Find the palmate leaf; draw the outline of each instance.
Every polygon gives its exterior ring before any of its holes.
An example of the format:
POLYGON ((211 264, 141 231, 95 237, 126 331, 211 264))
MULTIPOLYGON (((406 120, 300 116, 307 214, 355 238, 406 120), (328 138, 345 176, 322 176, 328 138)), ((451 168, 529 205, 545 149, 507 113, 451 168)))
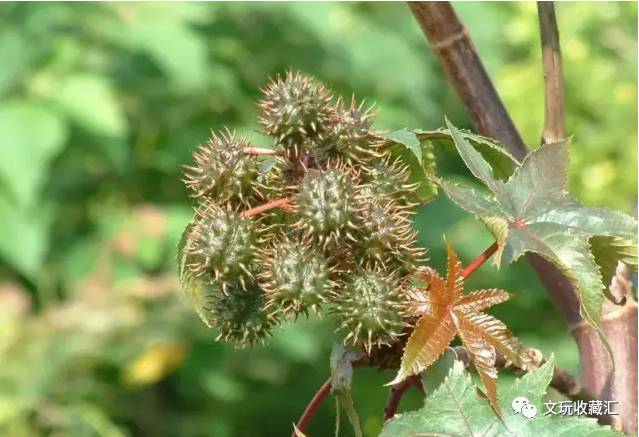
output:
POLYGON ((566 143, 549 144, 531 152, 505 183, 496 177, 491 166, 447 120, 448 125, 458 151, 471 173, 489 188, 490 193, 479 192, 464 184, 454 184, 445 180, 439 180, 440 185, 449 197, 462 208, 480 217, 495 237, 499 246, 495 259, 496 265, 505 265, 517 259, 526 252, 535 252, 554 264, 564 273, 574 286, 580 298, 582 316, 596 326, 600 319, 604 285, 608 285, 617 261, 622 260, 636 266, 637 223, 630 216, 604 208, 584 208, 566 192, 569 158, 566 143))
POLYGON ((447 377, 435 391, 425 399, 424 407, 416 411, 399 415, 385 423, 380 437, 414 437, 418 436, 485 437, 618 437, 623 436, 609 427, 597 425, 596 419, 580 417, 563 417, 543 414, 546 409, 541 401, 553 374, 552 357, 547 363, 516 380, 512 386, 500 393, 499 400, 501 419, 496 416, 483 398, 478 395, 476 388, 461 362, 456 361, 447 377), (536 417, 529 419, 511 409, 513 399, 521 396, 526 397, 530 403, 536 407, 538 412, 536 417))
MULTIPOLYGON (((401 159, 409 166, 411 173, 410 182, 420 184, 416 194, 421 203, 425 203, 437 195, 437 185, 434 178, 436 171, 436 161, 434 153, 434 146, 453 143, 453 138, 450 131, 446 129, 441 129, 429 131, 417 129, 410 129, 406 128, 401 130, 371 134, 374 138, 383 142, 389 147, 392 155, 401 159)), ((519 163, 503 146, 488 138, 465 131, 458 131, 490 164, 494 170, 497 177, 506 178, 510 176, 519 163)))
POLYGON ((453 249, 448 245, 448 273, 445 280, 433 269, 427 268, 418 273, 417 278, 426 284, 426 289, 416 291, 416 303, 414 312, 419 318, 404 350, 399 371, 395 379, 389 384, 395 384, 414 374, 418 374, 434 363, 456 336, 459 336, 486 389, 488 398, 494 408, 498 410, 496 381, 497 373, 495 364, 498 351, 521 368, 528 367, 528 359, 521 344, 503 323, 491 316, 480 311, 509 299, 511 295, 503 290, 493 289, 475 291, 467 294, 463 292, 464 278, 462 274, 462 265, 453 249), (424 294, 420 299, 419 292, 424 294), (425 300, 429 305, 424 305, 425 300))

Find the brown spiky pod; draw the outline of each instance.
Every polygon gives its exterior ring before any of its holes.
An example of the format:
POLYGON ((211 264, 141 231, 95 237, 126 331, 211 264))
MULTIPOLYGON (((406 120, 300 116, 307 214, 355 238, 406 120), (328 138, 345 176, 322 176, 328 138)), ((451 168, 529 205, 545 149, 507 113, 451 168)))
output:
POLYGON ((322 85, 318 83, 310 76, 289 70, 283 79, 279 75, 262 89, 263 98, 258 104, 261 111, 258 120, 264 134, 274 137, 276 144, 291 152, 296 157, 299 148, 310 138, 317 136, 328 122, 333 109, 330 103, 333 97, 331 92, 322 85))
POLYGON ((419 183, 410 183, 410 176, 411 173, 409 167, 398 158, 392 158, 390 153, 385 153, 383 159, 377 160, 362 167, 363 171, 363 180, 371 190, 371 194, 376 197, 382 197, 387 196, 393 199, 397 203, 411 207, 417 206, 417 203, 413 201, 415 193, 419 186, 419 183))
POLYGON ((299 185, 296 202, 298 221, 293 224, 294 228, 301 229, 306 237, 324 247, 331 242, 335 243, 345 238, 356 242, 353 233, 357 228, 355 223, 356 193, 358 189, 359 174, 346 165, 336 160, 328 162, 322 169, 309 169, 299 185))
POLYGON ((193 154, 195 165, 185 166, 185 183, 196 198, 210 198, 220 203, 237 201, 241 203, 247 203, 247 199, 260 192, 255 182, 258 175, 257 157, 244 153, 244 150, 250 146, 246 139, 238 137, 228 129, 211 136, 207 142, 196 149, 193 154))
POLYGON ((372 127, 374 115, 372 107, 366 108, 364 102, 357 104, 353 96, 349 106, 339 97, 329 123, 315 141, 315 148, 318 154, 326 158, 338 157, 350 165, 364 163, 381 156, 381 143, 373 138, 369 133, 372 127))
POLYGON ((416 242, 416 231, 412 228, 411 219, 413 212, 399 205, 387 197, 358 196, 357 221, 360 225, 357 234, 359 241, 356 251, 360 262, 370 262, 388 269, 398 269, 403 273, 410 273, 418 263, 424 261, 426 253, 424 249, 417 247, 416 242))
POLYGON ((288 316, 296 316, 300 314, 306 314, 309 310, 319 313, 321 303, 325 302, 336 284, 330 277, 335 273, 324 254, 298 236, 289 233, 280 235, 273 239, 267 247, 260 251, 259 258, 262 271, 258 276, 261 284, 267 295, 268 307, 273 313, 288 316))
POLYGON ((241 348, 262 343, 269 337, 272 327, 279 322, 278 318, 269 312, 266 307, 266 299, 263 291, 255 281, 249 280, 244 284, 234 281, 229 282, 225 293, 220 292, 212 294, 206 307, 211 327, 218 329, 219 333, 216 339, 229 342, 241 348))
POLYGON ((364 347, 368 353, 374 348, 392 344, 402 333, 403 328, 408 324, 404 321, 405 315, 404 290, 408 285, 406 280, 400 277, 398 273, 376 266, 364 266, 344 275, 335 294, 332 299, 333 304, 331 311, 340 321, 339 331, 346 332, 344 343, 364 347))
POLYGON ((198 208, 188 236, 188 243, 185 248, 189 262, 188 267, 196 277, 206 276, 209 282, 220 284, 225 292, 229 281, 237 279, 241 284, 245 284, 245 279, 253 277, 249 268, 256 250, 259 236, 256 222, 250 218, 243 218, 234 210, 230 206, 222 207, 209 200, 198 208))

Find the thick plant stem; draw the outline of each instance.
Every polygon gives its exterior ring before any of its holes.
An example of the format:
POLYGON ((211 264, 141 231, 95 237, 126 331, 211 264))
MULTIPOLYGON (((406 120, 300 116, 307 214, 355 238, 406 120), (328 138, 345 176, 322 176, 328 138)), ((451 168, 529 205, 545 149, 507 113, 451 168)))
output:
POLYGON ((495 242, 490 246, 483 252, 465 268, 462 272, 462 276, 465 280, 470 276, 480 267, 497 251, 498 247, 498 242, 495 242))
MULTIPOLYGON (((610 423, 617 429, 621 429, 628 434, 637 434, 637 306, 628 287, 614 289, 614 280, 619 278, 619 271, 625 267, 621 263, 617 274, 613 279, 611 290, 622 305, 615 305, 608 301, 603 304, 602 330, 609 341, 617 368, 614 373, 608 355, 588 324, 581 320, 571 326, 571 331, 578 343, 582 359, 581 362, 584 373, 585 385, 599 398, 618 402, 619 416, 609 416, 613 419, 610 423)), ((542 50, 542 58, 545 87, 545 120, 541 144, 554 143, 565 140, 564 86, 561 54, 558 29, 553 2, 537 2, 542 50)))
MULTIPOLYGON (((619 401, 621 422, 624 430, 631 434, 637 433, 637 304, 630 293, 623 306, 604 305, 601 328, 608 338, 616 364, 616 375, 612 375, 610 362, 595 330, 584 322, 580 313, 580 304, 574 289, 568 279, 556 268, 538 255, 528 253, 527 258, 560 311, 575 339, 579 349, 585 387, 599 400, 619 401)), ((409 5, 469 114, 475 126, 480 133, 500 140, 516 158, 521 160, 527 151, 517 131, 482 64, 467 31, 448 2, 411 2, 409 5)), ((542 5, 543 13, 540 19, 541 34, 545 36, 547 55, 543 57, 547 88, 546 93, 547 120, 544 135, 553 134, 555 141, 564 139, 562 110, 563 106, 563 89, 558 78, 549 76, 561 72, 557 28, 554 14, 549 13, 550 4, 542 5), (553 37, 556 52, 553 54, 553 37)), ((544 141, 550 141, 549 135, 544 141)))
POLYGON ((409 6, 440 60, 449 79, 470 115, 477 129, 481 134, 494 137, 509 146, 511 152, 519 161, 526 155, 527 149, 499 97, 478 55, 465 27, 457 17, 451 5, 447 2, 408 2, 409 6))
MULTIPOLYGON (((307 406, 305 410, 296 425, 297 430, 304 432, 308 426, 322 402, 327 398, 330 393, 331 389, 331 378, 329 377, 323 384, 316 393, 307 406)), ((294 429, 291 437, 298 437, 294 429)))
POLYGON ((271 209, 277 208, 281 208, 287 206, 295 200, 291 197, 269 201, 265 204, 246 210, 240 213, 240 217, 252 217, 258 215, 271 209))
POLYGON ((542 144, 554 143, 565 140, 564 88, 564 84, 560 46, 554 6, 552 1, 537 2, 541 39, 543 71, 545 86, 545 122, 541 140, 542 144))

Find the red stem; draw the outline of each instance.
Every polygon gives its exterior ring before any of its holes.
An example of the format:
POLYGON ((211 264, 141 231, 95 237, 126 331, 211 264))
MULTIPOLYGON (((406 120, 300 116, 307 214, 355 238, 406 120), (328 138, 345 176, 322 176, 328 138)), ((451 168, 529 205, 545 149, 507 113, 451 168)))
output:
POLYGON ((394 416, 399 406, 400 401, 403 395, 410 387, 414 385, 420 389, 421 381, 416 377, 419 375, 414 375, 398 383, 392 387, 389 396, 386 406, 384 410, 384 421, 388 420, 394 416))
POLYGON ((251 147, 247 147, 243 149, 243 153, 251 155, 275 156, 283 156, 285 152, 266 148, 251 147))
MULTIPOLYGON (((309 403, 306 408, 302 415, 298 421, 296 426, 299 431, 304 432, 315 414, 321 403, 326 399, 330 392, 331 388, 331 378, 329 377, 319 389, 309 403)), ((297 437, 297 433, 293 430, 292 437, 297 437)))
POLYGON ((499 243, 495 242, 483 252, 464 269, 462 273, 462 278, 466 279, 470 276, 479 268, 497 251, 499 243))
POLYGON ((270 201, 265 204, 246 210, 240 213, 240 217, 252 217, 260 214, 266 211, 274 208, 283 207, 289 204, 294 200, 291 196, 287 198, 284 198, 270 201))

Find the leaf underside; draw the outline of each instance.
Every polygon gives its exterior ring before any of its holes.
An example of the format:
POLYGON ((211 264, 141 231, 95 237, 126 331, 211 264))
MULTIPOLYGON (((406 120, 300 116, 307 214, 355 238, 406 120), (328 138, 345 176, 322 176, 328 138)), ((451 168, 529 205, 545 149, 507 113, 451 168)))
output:
POLYGON ((444 180, 438 181, 445 193, 460 207, 482 219, 500 245, 494 259, 497 265, 506 265, 516 260, 525 253, 534 252, 554 264, 571 282, 580 298, 582 316, 593 325, 599 324, 604 294, 604 288, 608 286, 618 259, 636 267, 637 261, 637 222, 628 215, 604 208, 593 208, 583 207, 567 193, 568 149, 566 143, 548 144, 531 152, 505 183, 495 176, 492 166, 466 139, 463 134, 447 121, 451 133, 458 151, 470 172, 489 189, 489 193, 477 190, 465 184, 457 184, 444 180))

